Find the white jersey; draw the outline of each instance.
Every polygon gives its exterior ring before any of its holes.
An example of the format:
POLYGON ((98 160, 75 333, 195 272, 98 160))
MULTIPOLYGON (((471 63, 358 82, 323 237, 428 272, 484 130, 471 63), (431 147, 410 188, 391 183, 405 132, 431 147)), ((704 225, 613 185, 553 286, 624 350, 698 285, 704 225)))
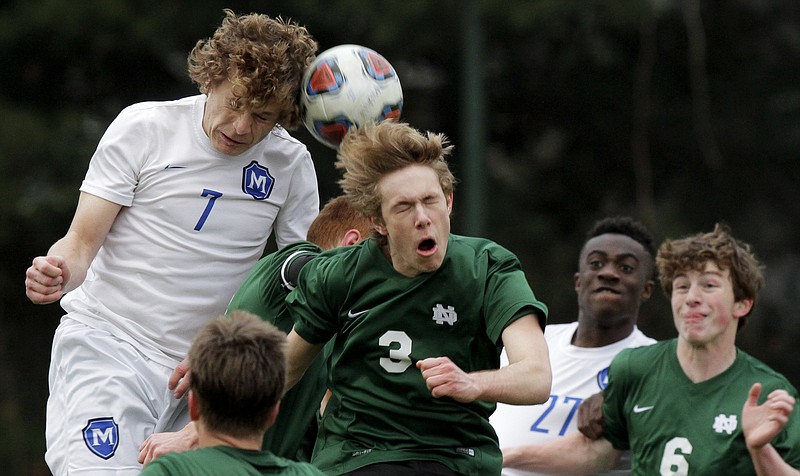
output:
POLYGON ((123 110, 106 131, 91 161, 81 191, 123 206, 90 268, 84 283, 61 300, 68 317, 106 331, 121 339, 135 344, 145 355, 166 366, 184 358, 193 336, 210 319, 225 312, 228 302, 262 252, 270 234, 274 232, 278 247, 306 238, 307 229, 320 209, 315 169, 307 148, 278 125, 258 144, 239 156, 227 156, 215 150, 201 126, 206 99, 205 94, 166 102, 149 102, 132 105, 123 110))
MULTIPOLYGON (((655 340, 645 335, 636 327, 628 337, 610 345, 597 348, 585 348, 572 345, 571 341, 579 322, 546 325, 545 332, 552 372, 552 388, 549 400, 542 405, 511 405, 498 403, 496 411, 489 418, 497 434, 501 448, 542 443, 577 430, 577 409, 583 400, 605 388, 608 382, 608 368, 613 358, 623 349, 653 344, 655 340)), ((531 475, 535 473, 504 468, 502 475, 531 475)), ((501 355, 501 366, 509 365, 505 349, 501 355)))

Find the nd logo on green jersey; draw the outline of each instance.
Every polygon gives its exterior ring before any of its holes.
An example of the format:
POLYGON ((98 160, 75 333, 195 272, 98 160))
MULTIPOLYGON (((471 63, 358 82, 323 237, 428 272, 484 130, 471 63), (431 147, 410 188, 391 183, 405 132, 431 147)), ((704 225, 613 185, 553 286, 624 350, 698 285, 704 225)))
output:
POLYGON ((446 323, 452 326, 457 322, 458 318, 453 306, 447 306, 446 308, 441 304, 437 304, 436 307, 432 308, 433 312, 433 320, 439 325, 443 325, 446 323))

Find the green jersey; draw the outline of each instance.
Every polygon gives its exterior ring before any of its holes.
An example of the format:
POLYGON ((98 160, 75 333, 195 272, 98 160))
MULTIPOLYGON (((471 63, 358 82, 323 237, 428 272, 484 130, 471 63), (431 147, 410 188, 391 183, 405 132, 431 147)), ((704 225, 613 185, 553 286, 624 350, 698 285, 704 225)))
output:
POLYGON ((295 462, 273 455, 268 452, 248 450, 224 446, 214 446, 176 453, 168 453, 157 458, 147 465, 141 474, 143 476, 216 476, 220 475, 235 476, 278 475, 285 476, 320 476, 325 475, 315 467, 308 463, 295 462))
MULTIPOLYGON (((287 333, 293 328, 293 320, 286 310, 285 299, 293 285, 297 267, 321 251, 320 247, 310 242, 300 241, 289 245, 261 259, 250 272, 233 297, 227 309, 228 313, 236 309, 252 312, 287 333)), ((316 424, 320 403, 325 390, 324 357, 315 359, 301 380, 283 397, 277 418, 273 426, 265 433, 263 448, 279 456, 302 461, 309 461, 316 433, 316 424)))
MULTIPOLYGON (((758 381, 763 384, 761 404, 774 389, 783 389, 797 399, 797 391, 784 377, 761 362, 738 349, 736 359, 730 368, 713 378, 699 383, 692 383, 682 369, 677 358, 677 340, 673 339, 649 346, 622 351, 612 362, 609 374, 609 384, 604 393, 603 415, 606 425, 605 436, 617 450, 632 449, 632 475, 752 475, 755 471, 741 429, 741 411, 751 386, 758 381)), ((771 442, 789 465, 800 468, 800 406, 795 406, 789 425, 771 442)))
POLYGON ((537 315, 543 329, 548 308, 536 299, 514 254, 489 240, 451 235, 444 261, 437 271, 409 278, 398 273, 372 238, 355 246, 327 251, 306 265, 300 273, 298 286, 286 300, 295 322, 295 331, 310 343, 322 343, 334 338, 327 385, 334 393, 322 419, 312 462, 328 474, 340 474, 372 463, 411 460, 437 460, 460 474, 500 475, 502 458, 495 434, 488 419, 496 404, 482 401, 461 403, 449 398, 433 398, 415 363, 424 358, 447 356, 465 372, 498 369, 502 332, 511 322, 527 314, 537 315))

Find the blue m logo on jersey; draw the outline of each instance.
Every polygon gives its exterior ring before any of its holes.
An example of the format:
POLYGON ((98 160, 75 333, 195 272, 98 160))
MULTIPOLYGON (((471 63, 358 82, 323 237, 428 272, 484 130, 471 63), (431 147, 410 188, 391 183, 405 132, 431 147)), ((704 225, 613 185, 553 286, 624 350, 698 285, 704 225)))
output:
POLYGON ((597 383, 600 389, 603 390, 608 386, 609 377, 608 379, 609 368, 607 367, 597 373, 597 383))
POLYGON ((82 431, 84 440, 88 448, 98 456, 106 460, 113 456, 118 446, 118 426, 112 417, 91 419, 82 431))
POLYGON ((242 189, 243 191, 258 200, 263 200, 269 197, 273 188, 275 180, 270 174, 268 169, 262 166, 254 160, 247 166, 243 168, 242 189))

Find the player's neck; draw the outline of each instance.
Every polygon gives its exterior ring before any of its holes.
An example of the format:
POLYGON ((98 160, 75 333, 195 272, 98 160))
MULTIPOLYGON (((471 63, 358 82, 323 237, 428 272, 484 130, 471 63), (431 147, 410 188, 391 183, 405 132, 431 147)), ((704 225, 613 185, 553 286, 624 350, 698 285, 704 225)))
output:
POLYGON ((263 437, 244 438, 208 431, 204 428, 201 429, 202 425, 197 425, 198 435, 198 447, 227 446, 242 449, 260 451, 261 449, 263 437))
POLYGON ((717 346, 713 345, 694 346, 683 339, 679 338, 677 348, 677 355, 680 366, 689 379, 694 383, 698 383, 706 381, 722 373, 730 367, 735 361, 737 352, 735 345, 721 345, 717 346))
POLYGON ((594 348, 598 348, 613 344, 622 340, 630 336, 635 325, 633 322, 626 322, 616 325, 606 326, 600 325, 596 322, 579 318, 579 323, 572 337, 571 342, 575 347, 594 348))

